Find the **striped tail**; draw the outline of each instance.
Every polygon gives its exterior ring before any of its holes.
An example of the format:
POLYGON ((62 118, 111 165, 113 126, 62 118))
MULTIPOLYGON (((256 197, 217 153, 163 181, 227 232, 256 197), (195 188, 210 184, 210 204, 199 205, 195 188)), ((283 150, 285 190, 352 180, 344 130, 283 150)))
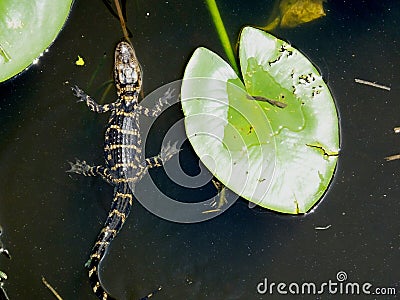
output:
POLYGON ((89 269, 89 280, 94 293, 99 299, 106 300, 116 300, 116 298, 112 297, 104 288, 101 284, 100 282, 99 273, 99 267, 100 261, 96 258, 92 258, 87 266, 89 269))
POLYGON ((85 265, 89 270, 89 281, 94 292, 97 297, 102 300, 115 300, 104 288, 101 283, 99 276, 99 266, 111 242, 122 227, 129 214, 132 205, 133 197, 129 187, 126 183, 121 183, 115 187, 113 200, 109 214, 103 228, 100 233, 92 250, 89 261, 85 265))

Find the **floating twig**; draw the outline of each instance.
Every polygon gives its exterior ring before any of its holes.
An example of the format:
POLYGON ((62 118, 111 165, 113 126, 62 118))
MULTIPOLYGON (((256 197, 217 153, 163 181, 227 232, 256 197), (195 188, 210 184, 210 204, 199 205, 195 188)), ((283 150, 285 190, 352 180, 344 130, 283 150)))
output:
POLYGON ((121 26, 124 36, 125 39, 132 45, 131 41, 130 41, 128 32, 125 21, 120 5, 119 0, 114 0, 117 11, 121 26))
POLYGON ((397 155, 393 155, 386 157, 385 158, 386 161, 390 161, 400 159, 400 154, 395 154, 397 155))
POLYGON ((270 104, 279 108, 284 108, 288 105, 287 104, 280 101, 275 100, 266 98, 267 97, 260 96, 256 96, 246 95, 246 98, 250 100, 254 100, 266 102, 270 104))
POLYGON ((202 211, 203 214, 212 213, 219 212, 220 210, 218 207, 217 209, 213 209, 204 211, 202 211))
MULTIPOLYGON (((395 154, 397 155, 393 155, 383 158, 387 161, 390 161, 400 159, 400 154, 395 154)), ((400 133, 400 127, 395 127, 394 129, 393 127, 394 133, 398 134, 396 133, 400 133)))
POLYGON ((42 281, 45 286, 49 289, 58 300, 63 300, 62 298, 57 292, 46 280, 42 275, 42 281))
POLYGON ((392 89, 390 87, 375 83, 376 82, 372 82, 356 78, 355 77, 355 82, 358 83, 370 86, 381 89, 389 91, 392 89))
POLYGON ((0 299, 5 300, 10 300, 3 286, 3 283, 0 283, 0 299))
POLYGON ((315 230, 325 230, 329 229, 332 225, 330 224, 326 226, 321 227, 323 226, 319 226, 315 227, 315 230))

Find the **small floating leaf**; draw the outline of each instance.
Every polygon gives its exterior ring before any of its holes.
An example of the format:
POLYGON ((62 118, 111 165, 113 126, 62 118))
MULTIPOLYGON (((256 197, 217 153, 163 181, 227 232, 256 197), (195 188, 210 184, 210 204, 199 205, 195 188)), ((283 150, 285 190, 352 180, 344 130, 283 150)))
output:
POLYGON ((314 20, 326 15, 324 11, 323 4, 323 0, 285 0, 281 2, 280 8, 282 16, 280 26, 283 27, 295 27, 304 23, 307 23, 314 20))
POLYGON ((76 65, 78 66, 82 66, 86 63, 85 62, 82 57, 78 55, 77 60, 75 62, 76 65))
POLYGON ((71 6, 72 0, 65 1, 61 0, 43 0, 39 1, 25 0, 4 0, 0 2, 0 82, 4 81, 19 73, 36 61, 39 56, 45 51, 56 37, 66 20, 71 6))
POLYGON ((324 0, 277 0, 275 7, 269 20, 269 24, 262 29, 271 30, 278 26, 283 27, 291 28, 296 27, 302 24, 310 22, 326 15, 324 9, 323 4, 324 0))
POLYGON ((1 271, 0 272, 0 282, 4 280, 7 280, 8 277, 7 274, 1 271))
POLYGON ((223 184, 241 196, 261 206, 281 212, 296 214, 308 212, 325 192, 334 173, 339 151, 339 134, 338 119, 335 104, 328 88, 311 62, 295 48, 271 35, 257 29, 245 27, 240 36, 239 55, 244 83, 243 84, 230 66, 214 53, 204 48, 196 49, 186 68, 182 85, 182 105, 185 116, 186 132, 194 149, 202 161, 223 184), (269 99, 285 103, 285 107, 279 107, 267 101, 255 101, 269 99), (250 100, 248 95, 257 95, 256 99, 250 100))

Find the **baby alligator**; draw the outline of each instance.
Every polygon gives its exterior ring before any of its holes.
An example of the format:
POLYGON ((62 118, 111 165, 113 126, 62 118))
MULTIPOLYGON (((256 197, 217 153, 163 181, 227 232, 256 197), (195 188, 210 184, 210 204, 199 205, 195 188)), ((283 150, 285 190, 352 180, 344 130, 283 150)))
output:
MULTIPOLYGON (((90 109, 97 113, 112 112, 105 134, 105 140, 104 151, 106 166, 90 166, 84 161, 70 162, 71 169, 67 171, 90 176, 100 176, 115 187, 113 199, 109 214, 93 248, 88 261, 85 266, 89 269, 89 278, 93 291, 100 300, 116 299, 109 295, 102 285, 99 276, 99 265, 104 257, 109 245, 123 225, 130 211, 133 200, 131 188, 139 181, 149 168, 161 166, 175 154, 179 151, 176 146, 168 143, 166 147, 162 147, 160 155, 142 160, 141 138, 139 131, 139 114, 155 117, 160 113, 163 105, 167 104, 167 100, 171 99, 173 91, 169 90, 159 99, 155 107, 151 110, 142 106, 138 103, 139 94, 142 87, 142 71, 132 46, 126 42, 120 42, 115 49, 114 76, 118 98, 115 102, 103 105, 97 103, 77 86, 73 87, 74 94, 79 98, 78 102, 85 102, 90 109)), ((144 298, 145 300, 153 294, 150 294, 144 298)))

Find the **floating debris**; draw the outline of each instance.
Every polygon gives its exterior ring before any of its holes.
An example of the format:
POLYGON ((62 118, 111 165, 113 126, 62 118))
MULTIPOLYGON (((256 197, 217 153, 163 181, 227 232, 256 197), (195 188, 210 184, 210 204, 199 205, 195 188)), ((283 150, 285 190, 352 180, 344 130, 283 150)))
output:
POLYGON ((246 98, 250 100, 255 100, 260 101, 267 102, 272 105, 280 108, 284 108, 288 105, 287 104, 280 101, 275 100, 266 98, 262 96, 254 96, 246 95, 246 98))
POLYGON ((85 65, 85 62, 82 57, 78 55, 77 60, 76 59, 75 63, 77 66, 81 66, 85 65))
POLYGON ((202 212, 203 214, 212 213, 218 212, 221 210, 218 208, 216 209, 209 210, 203 211, 202 212))
POLYGON ((326 15, 324 10, 323 5, 324 0, 277 0, 275 4, 270 17, 269 16, 268 24, 262 29, 269 31, 274 29, 279 26, 282 28, 293 28, 298 26, 312 21, 322 17, 326 15))
POLYGON ((214 208, 213 209, 202 211, 203 214, 219 212, 224 205, 228 203, 227 199, 226 198, 226 188, 220 181, 212 179, 212 182, 217 190, 218 193, 217 196, 219 195, 218 201, 215 200, 209 205, 214 208))
POLYGON ((395 154, 397 155, 393 155, 386 157, 385 158, 386 161, 390 161, 400 159, 400 154, 395 154))
POLYGON ((57 292, 46 280, 42 275, 42 281, 45 286, 49 289, 58 300, 63 300, 62 298, 57 292))
POLYGON ((321 227, 322 226, 319 226, 315 227, 315 230, 325 230, 329 229, 332 225, 330 223, 329 225, 321 227))
POLYGON ((323 154, 325 156, 329 156, 327 157, 333 156, 337 156, 339 155, 339 151, 332 151, 328 149, 325 149, 321 144, 317 143, 313 144, 306 144, 306 146, 313 148, 319 149, 323 154))
POLYGON ((4 272, 0 271, 0 299, 5 300, 9 300, 8 296, 3 286, 4 286, 4 281, 7 280, 7 276, 4 272))
POLYGON ((358 83, 374 87, 385 90, 390 91, 391 89, 390 87, 375 83, 376 82, 372 82, 356 78, 355 77, 355 82, 358 83))
POLYGON ((5 300, 10 300, 4 288, 3 287, 3 282, 0 282, 0 294, 1 298, 0 299, 5 300))
POLYGON ((4 272, 0 271, 0 282, 5 281, 3 280, 7 280, 8 276, 4 272))
MULTIPOLYGON (((387 161, 390 161, 400 159, 400 154, 395 154, 397 155, 393 155, 383 158, 387 161)), ((393 129, 395 134, 400 133, 400 127, 394 127, 393 129)))
MULTIPOLYGON (((4 281, 8 278, 7 274, 1 271, 0 272, 0 299, 3 300, 9 300, 9 298, 4 288, 4 281)), ((4 254, 7 258, 11 259, 11 255, 9 254, 8 250, 4 248, 3 244, 0 240, 0 254, 4 254)), ((0 227, 0 236, 2 235, 3 231, 1 224, 0 227)))
MULTIPOLYGON (((7 258, 11 259, 11 256, 8 250, 4 248, 4 246, 1 240, 0 241, 0 254, 2 254, 6 256, 7 258)), ((0 227, 0 237, 2 234, 3 230, 1 224, 0 227)))

